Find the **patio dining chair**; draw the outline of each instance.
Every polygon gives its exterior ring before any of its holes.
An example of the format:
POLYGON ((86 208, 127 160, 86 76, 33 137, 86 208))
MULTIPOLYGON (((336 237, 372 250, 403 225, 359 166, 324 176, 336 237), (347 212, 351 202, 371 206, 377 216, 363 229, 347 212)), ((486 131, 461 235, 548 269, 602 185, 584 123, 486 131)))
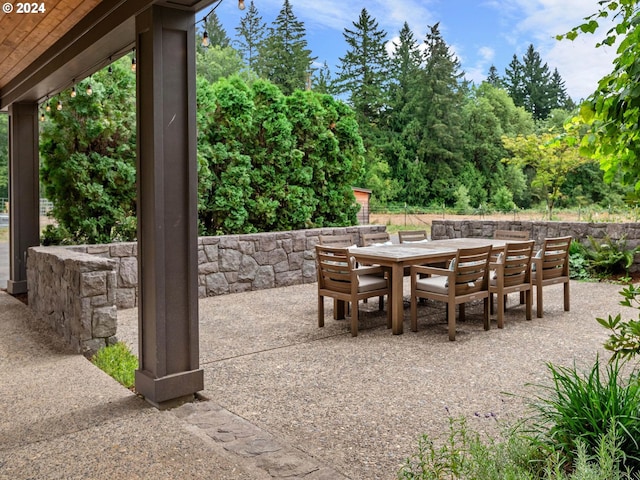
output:
MULTIPOLYGON (((525 231, 509 230, 494 230, 494 239, 506 240, 521 241, 526 241, 530 239, 530 233, 525 231)), ((524 292, 521 292, 520 297, 520 304, 525 304, 525 297, 524 292)), ((491 303, 491 307, 493 307, 493 303, 491 303)))
POLYGON ((349 247, 355 245, 355 243, 352 234, 346 234, 342 235, 319 235, 319 244, 323 245, 339 247, 349 247))
POLYGON ((489 299, 491 307, 493 307, 493 294, 497 294, 497 324, 498 328, 503 328, 507 294, 519 292, 525 296, 525 315, 527 320, 531 320, 532 300, 531 267, 531 259, 535 241, 506 243, 504 250, 498 256, 495 262, 491 262, 491 268, 495 269, 489 282, 489 299))
POLYGON ((481 247, 459 249, 455 257, 451 262, 449 268, 444 268, 428 266, 411 266, 411 329, 417 332, 417 299, 422 298, 443 302, 447 304, 447 315, 449 340, 454 341, 456 332, 456 305, 459 305, 460 321, 464 320, 465 313, 464 304, 476 300, 484 299, 484 329, 489 330, 489 272, 490 258, 492 247, 490 245, 481 247), (420 274, 431 275, 425 278, 419 278, 420 274))
POLYGON ((570 235, 565 237, 545 238, 543 246, 532 259, 532 282, 536 289, 536 302, 537 318, 543 318, 543 290, 546 286, 558 284, 563 284, 564 290, 564 311, 570 311, 570 284, 569 261, 569 249, 572 238, 570 235))
POLYGON ((424 242, 428 241, 428 236, 426 230, 404 231, 398 231, 399 243, 424 242))
POLYGON ((384 232, 365 233, 362 235, 363 245, 365 247, 378 245, 391 244, 390 236, 388 232, 384 231, 384 232))
MULTIPOLYGON (((324 327, 324 297, 330 297, 343 305, 348 302, 351 306, 351 336, 357 336, 359 311, 358 306, 360 300, 377 296, 391 295, 390 283, 388 277, 379 275, 385 271, 379 266, 356 267, 356 261, 347 248, 334 247, 321 245, 316 245, 316 264, 318 279, 318 327, 324 327)), ((391 309, 387 306, 387 327, 391 329, 391 309)))
MULTIPOLYGON (((362 236, 363 242, 363 247, 391 244, 389 233, 385 231, 385 232, 364 233, 362 236)), ((379 300, 379 309, 383 311, 384 305, 384 297, 380 295, 379 300)), ((367 301, 365 298, 365 302, 367 301)))

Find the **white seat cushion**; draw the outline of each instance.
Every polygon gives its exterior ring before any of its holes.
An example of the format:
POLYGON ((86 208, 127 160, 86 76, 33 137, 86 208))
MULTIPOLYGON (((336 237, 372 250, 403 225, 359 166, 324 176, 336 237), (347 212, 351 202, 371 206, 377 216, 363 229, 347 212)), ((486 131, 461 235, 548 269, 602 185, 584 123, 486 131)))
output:
POLYGON ((358 275, 358 291, 360 293, 374 290, 383 289, 387 287, 387 283, 385 278, 380 276, 372 275, 358 275))
POLYGON ((416 280, 416 289, 422 291, 443 294, 447 294, 448 290, 448 283, 447 285, 448 278, 445 276, 433 276, 416 280))

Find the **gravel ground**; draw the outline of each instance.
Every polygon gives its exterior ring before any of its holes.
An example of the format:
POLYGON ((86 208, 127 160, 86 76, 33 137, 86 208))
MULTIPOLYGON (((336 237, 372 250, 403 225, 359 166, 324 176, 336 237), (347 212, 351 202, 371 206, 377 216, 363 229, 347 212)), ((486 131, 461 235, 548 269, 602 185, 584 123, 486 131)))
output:
MULTIPOLYGON (((608 334, 594 319, 622 312, 624 318, 637 318, 637 311, 620 306, 619 285, 571 282, 571 312, 562 311, 562 286, 545 288, 545 316, 541 319, 535 318, 527 322, 516 295, 511 296, 503 330, 497 329, 493 318, 491 331, 482 330, 481 303, 467 309, 467 321, 458 324, 456 342, 448 342, 444 306, 430 303, 419 308, 419 332, 410 332, 408 307, 405 311, 404 334, 395 336, 386 328, 386 315, 377 311, 377 301, 359 305, 363 313, 358 338, 350 336, 348 322, 332 320, 332 301, 325 300, 326 321, 324 329, 317 328, 316 284, 305 285, 207 298, 200 301, 200 356, 205 375, 205 397, 354 479, 393 479, 406 458, 416 451, 417 442, 422 433, 441 439, 448 431, 449 418, 465 417, 472 429, 494 435, 504 426, 526 415, 524 396, 537 392, 530 384, 545 383, 549 378, 546 363, 589 369, 598 354, 608 359, 602 345, 608 334)), ((137 309, 119 311, 118 336, 137 351, 137 309)))

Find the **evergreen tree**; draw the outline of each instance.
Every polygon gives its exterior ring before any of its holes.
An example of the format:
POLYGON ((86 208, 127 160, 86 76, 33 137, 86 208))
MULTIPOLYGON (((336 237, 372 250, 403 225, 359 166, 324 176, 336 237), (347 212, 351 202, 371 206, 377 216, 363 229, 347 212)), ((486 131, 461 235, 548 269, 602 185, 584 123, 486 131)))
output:
POLYGON ((553 108, 556 108, 568 110, 572 110, 575 108, 575 104, 568 94, 566 90, 565 82, 564 81, 556 68, 551 75, 550 84, 550 94, 555 101, 553 103, 553 108))
MULTIPOLYGON (((383 149, 385 159, 388 164, 391 175, 398 183, 402 187, 409 181, 408 177, 409 165, 414 161, 417 148, 416 135, 405 135, 405 127, 415 119, 416 113, 416 100, 420 87, 419 83, 422 65, 424 59, 417 40, 406 22, 399 33, 398 43, 394 43, 394 50, 391 56, 391 80, 389 100, 389 107, 385 115, 386 119, 385 124, 388 137, 387 144, 383 149)), ((387 188, 392 188, 386 181, 387 188)))
POLYGON ((349 102, 355 110, 364 134, 369 127, 378 125, 381 113, 386 103, 386 98, 388 82, 389 59, 385 48, 386 38, 386 32, 380 29, 376 20, 363 7, 357 23, 353 23, 354 30, 345 28, 343 34, 349 48, 344 57, 340 57, 339 72, 336 81, 336 93, 347 93, 349 102))
POLYGON ((491 65, 488 74, 486 81, 486 82, 495 87, 502 88, 503 86, 503 80, 498 74, 497 68, 493 65, 491 65))
POLYGON ((62 240, 78 243, 108 243, 112 241, 127 241, 136 238, 136 191, 135 100, 135 77, 130 68, 130 59, 126 57, 113 63, 110 73, 106 68, 94 74, 91 79, 92 94, 88 95, 78 85, 76 97, 71 97, 70 90, 63 91, 60 95, 51 99, 54 106, 59 99, 64 107, 60 110, 53 108, 42 125, 40 151, 42 160, 41 179, 46 196, 54 203, 52 213, 57 222, 57 227, 49 226, 44 234, 44 242, 58 243, 62 240))
POLYGON ((525 96, 524 105, 525 109, 532 113, 533 117, 537 120, 546 118, 552 109, 556 106, 551 89, 551 75, 547 64, 542 62, 540 55, 530 44, 523 58, 523 76, 525 96))
POLYGON ((251 71, 256 71, 256 63, 258 59, 259 46, 263 43, 266 32, 266 26, 252 0, 245 16, 240 20, 240 24, 236 28, 238 40, 234 42, 247 65, 251 71))
POLYGON ((532 114, 535 120, 545 119, 554 108, 572 108, 574 104, 567 94, 564 82, 556 69, 553 74, 550 73, 548 65, 542 61, 539 53, 530 44, 523 58, 521 63, 515 54, 512 61, 506 69, 504 83, 506 89, 516 105, 523 107, 532 114))
POLYGON ((282 8, 269 30, 269 35, 259 48, 259 58, 256 64, 257 73, 262 77, 268 79, 273 83, 279 86, 286 95, 290 94, 297 89, 305 89, 311 70, 311 66, 316 57, 311 57, 311 52, 307 47, 306 34, 303 22, 299 21, 294 14, 289 0, 285 0, 282 8))
POLYGON ((332 84, 332 79, 330 70, 325 60, 322 68, 318 69, 317 74, 313 76, 312 81, 312 88, 315 92, 320 93, 331 94, 333 89, 332 84))
POLYGON ((198 48, 201 49, 206 48, 209 46, 217 46, 223 48, 230 47, 230 40, 216 13, 213 10, 204 17, 202 26, 199 30, 200 38, 205 38, 205 33, 208 40, 208 45, 204 45, 202 42, 198 43, 198 48))
POLYGON ((391 68, 390 102, 389 115, 390 119, 389 126, 392 131, 400 131, 408 119, 413 114, 411 110, 414 105, 412 101, 415 97, 417 82, 423 59, 418 43, 406 21, 399 33, 398 43, 393 42, 394 50, 390 60, 391 68))
POLYGON ((505 76, 503 80, 503 84, 509 95, 512 99, 515 105, 523 107, 525 103, 525 84, 523 66, 516 55, 514 54, 511 61, 505 70, 505 76))
POLYGON ((198 78, 198 105, 199 215, 201 233, 222 234, 285 230, 314 227, 351 225, 355 223, 358 207, 351 188, 362 167, 363 146, 353 112, 349 107, 327 95, 298 90, 290 96, 284 96, 278 87, 265 80, 258 80, 248 84, 238 77, 231 77, 212 84, 198 78))
POLYGON ((417 205, 426 205, 434 200, 438 202, 453 200, 455 191, 459 183, 457 177, 464 167, 462 139, 465 137, 461 112, 468 86, 464 81, 459 62, 450 51, 436 24, 430 28, 425 40, 425 59, 416 100, 416 114, 413 121, 407 125, 404 135, 416 144, 415 158, 408 173, 407 202, 417 205))

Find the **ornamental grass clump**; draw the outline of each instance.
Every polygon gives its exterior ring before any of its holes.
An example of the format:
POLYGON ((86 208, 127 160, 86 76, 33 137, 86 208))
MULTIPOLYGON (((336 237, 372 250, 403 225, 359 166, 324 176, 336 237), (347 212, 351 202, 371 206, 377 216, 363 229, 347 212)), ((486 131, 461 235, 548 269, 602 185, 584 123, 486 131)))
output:
POLYGON ((557 453, 560 466, 569 467, 576 462, 576 452, 584 446, 586 456, 597 457, 601 452, 603 440, 613 435, 608 444, 614 444, 620 453, 618 457, 621 470, 629 470, 635 473, 640 472, 640 384, 635 370, 630 373, 624 373, 623 364, 616 359, 602 366, 598 357, 591 370, 583 375, 579 373, 575 367, 571 368, 547 364, 552 376, 551 385, 538 385, 542 393, 536 395, 530 403, 535 413, 531 426, 532 438, 552 455, 557 453))
POLYGON ((127 388, 133 388, 135 380, 135 371, 138 367, 138 360, 136 356, 132 354, 126 344, 122 342, 115 343, 117 344, 101 347, 91 360, 95 365, 127 388))

